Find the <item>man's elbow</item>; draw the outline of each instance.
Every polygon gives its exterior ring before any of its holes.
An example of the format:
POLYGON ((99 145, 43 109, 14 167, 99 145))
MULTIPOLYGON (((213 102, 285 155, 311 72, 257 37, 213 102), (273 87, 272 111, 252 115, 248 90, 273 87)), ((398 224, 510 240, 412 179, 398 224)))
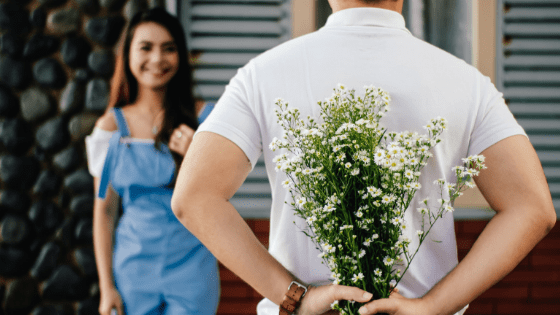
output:
POLYGON ((557 215, 555 210, 553 206, 551 206, 547 212, 545 218, 543 218, 543 223, 545 227, 546 233, 547 233, 555 226, 557 219, 557 215))
POLYGON ((188 221, 186 218, 188 211, 187 206, 188 208, 188 203, 183 201, 185 198, 184 194, 179 194, 175 192, 172 196, 171 203, 171 207, 174 214, 180 222, 184 224, 183 222, 188 221))

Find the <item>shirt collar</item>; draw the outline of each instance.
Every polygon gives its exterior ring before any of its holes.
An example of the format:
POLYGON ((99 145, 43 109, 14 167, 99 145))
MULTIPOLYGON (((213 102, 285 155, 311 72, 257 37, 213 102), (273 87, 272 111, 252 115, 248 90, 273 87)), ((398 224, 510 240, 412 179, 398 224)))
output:
POLYGON ((326 27, 351 26, 373 26, 398 29, 411 34, 409 30, 406 29, 404 17, 400 14, 394 11, 385 9, 359 7, 361 8, 353 8, 341 10, 332 14, 329 16, 325 25, 326 27))

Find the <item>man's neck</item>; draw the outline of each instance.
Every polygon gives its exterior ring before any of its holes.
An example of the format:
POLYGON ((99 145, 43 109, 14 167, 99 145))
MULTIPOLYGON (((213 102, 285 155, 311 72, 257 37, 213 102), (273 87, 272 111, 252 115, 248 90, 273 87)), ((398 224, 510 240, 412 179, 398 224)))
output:
POLYGON ((380 1, 372 3, 366 3, 362 1, 358 0, 329 0, 333 13, 339 11, 346 9, 353 8, 364 8, 362 7, 371 8, 378 8, 390 10, 398 12, 400 14, 402 14, 403 0, 398 0, 396 1, 392 0, 388 0, 380 1))

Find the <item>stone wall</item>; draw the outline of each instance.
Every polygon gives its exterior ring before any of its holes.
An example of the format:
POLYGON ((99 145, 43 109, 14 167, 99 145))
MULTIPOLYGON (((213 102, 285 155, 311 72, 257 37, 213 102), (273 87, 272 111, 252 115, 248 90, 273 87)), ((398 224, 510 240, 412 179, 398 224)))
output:
POLYGON ((164 1, 146 0, 5 0, 0 2, 0 314, 97 314, 99 293, 92 241, 93 182, 87 170, 84 139, 106 107, 109 89, 109 82, 114 66, 114 47, 128 18, 142 8, 164 6, 164 1))

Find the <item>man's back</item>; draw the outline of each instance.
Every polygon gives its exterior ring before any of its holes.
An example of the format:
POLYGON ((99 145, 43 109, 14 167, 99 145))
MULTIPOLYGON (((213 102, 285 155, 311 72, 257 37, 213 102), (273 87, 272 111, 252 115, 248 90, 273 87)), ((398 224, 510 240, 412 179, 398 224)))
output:
MULTIPOLYGON (((434 203, 439 197, 432 183, 435 179, 442 178, 454 182, 452 167, 462 163, 461 158, 480 152, 507 136, 524 133, 512 116, 499 93, 490 82, 471 66, 447 53, 415 38, 404 27, 402 15, 392 11, 368 8, 356 8, 339 11, 330 17, 326 26, 317 32, 291 41, 273 49, 252 60, 230 83, 212 115, 199 130, 218 133, 237 144, 254 164, 263 151, 273 195, 269 252, 299 278, 308 283, 321 283, 329 280, 330 272, 317 256, 319 252, 309 238, 300 231, 307 224, 295 215, 285 201, 291 202, 290 196, 280 183, 286 179, 286 175, 275 170, 271 159, 280 152, 273 152, 267 147, 273 138, 282 136, 282 129, 276 120, 274 100, 279 97, 300 110, 302 117, 310 116, 318 117, 319 109, 316 102, 331 95, 334 89, 340 82, 362 95, 365 85, 375 85, 389 92, 392 98, 391 110, 380 122, 391 131, 416 131, 423 134, 430 119, 439 116, 447 118, 449 129, 443 133, 443 141, 436 146, 433 157, 424 169, 420 182, 422 186, 405 217, 410 238, 420 229, 421 217, 415 210, 419 200, 429 197, 434 203)), ((422 296, 457 264, 457 257, 452 215, 446 215, 433 229, 411 267, 399 285, 400 292, 407 297, 422 296)), ((259 305, 259 311, 278 309, 270 301, 259 305)), ((412 242, 412 248, 417 247, 417 242, 412 242)))

